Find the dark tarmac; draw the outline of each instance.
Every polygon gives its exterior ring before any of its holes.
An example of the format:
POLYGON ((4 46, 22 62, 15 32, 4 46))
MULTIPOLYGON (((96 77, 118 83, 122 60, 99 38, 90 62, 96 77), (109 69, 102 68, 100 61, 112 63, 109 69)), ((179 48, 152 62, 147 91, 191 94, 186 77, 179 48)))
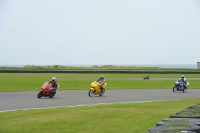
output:
POLYGON ((139 89, 117 90, 106 90, 106 91, 105 95, 101 97, 97 95, 92 97, 88 96, 89 89, 87 90, 58 90, 56 95, 52 98, 47 97, 43 97, 40 99, 36 98, 39 91, 13 92, 0 92, 0 112, 15 110, 27 109, 34 108, 45 108, 63 106, 75 106, 93 104, 109 103, 124 102, 136 102, 147 101, 168 100, 184 99, 189 98, 200 98, 200 90, 198 89, 190 89, 189 88, 187 92, 173 92, 172 89, 139 89))

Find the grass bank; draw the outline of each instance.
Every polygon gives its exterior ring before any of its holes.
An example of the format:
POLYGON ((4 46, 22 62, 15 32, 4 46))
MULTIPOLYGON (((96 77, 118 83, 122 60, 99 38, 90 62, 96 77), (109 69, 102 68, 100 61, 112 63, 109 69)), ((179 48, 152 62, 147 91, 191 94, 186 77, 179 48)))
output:
MULTIPOLYGON (((19 73, 5 73, 7 74, 0 73, 0 82, 1 86, 0 91, 35 91, 40 89, 42 84, 47 81, 51 80, 51 77, 56 76, 59 84, 60 84, 60 90, 86 90, 90 88, 90 83, 95 80, 101 75, 97 74, 54 74, 50 73, 46 74, 45 73, 41 74, 19 73)), ((106 81, 108 84, 107 89, 172 89, 174 81, 175 80, 133 80, 130 78, 140 78, 142 79, 144 75, 142 74, 105 74, 106 81)), ((149 78, 179 78, 180 76, 181 75, 175 74, 153 74, 149 76, 151 77, 149 78)), ((189 88, 196 89, 200 88, 199 85, 199 80, 192 80, 191 79, 189 88)), ((200 74, 189 74, 184 76, 191 78, 200 78, 200 74)))
POLYGON ((3 133, 12 133, 10 132, 19 133, 39 133, 37 132, 44 133, 67 133, 65 132, 74 133, 114 133, 142 133, 147 132, 148 129, 155 126, 157 122, 158 122, 165 118, 169 118, 169 116, 175 113, 187 108, 189 106, 199 103, 200 99, 186 99, 182 100, 175 100, 165 101, 146 103, 131 103, 121 104, 101 105, 81 107, 67 107, 54 109, 32 110, 26 111, 8 112, 0 113, 0 131, 3 133))

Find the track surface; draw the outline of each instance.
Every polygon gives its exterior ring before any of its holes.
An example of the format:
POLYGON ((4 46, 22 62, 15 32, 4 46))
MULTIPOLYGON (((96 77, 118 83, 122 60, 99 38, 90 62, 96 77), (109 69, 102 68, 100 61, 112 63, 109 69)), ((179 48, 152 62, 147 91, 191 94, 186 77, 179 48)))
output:
POLYGON ((0 111, 13 110, 19 109, 36 108, 56 107, 57 106, 68 106, 73 105, 71 106, 90 104, 106 103, 123 102, 132 102, 145 101, 166 100, 180 99, 189 98, 200 98, 200 90, 196 89, 190 89, 186 92, 172 92, 172 89, 137 89, 134 89, 130 90, 106 90, 106 94, 102 97, 98 96, 89 97, 88 95, 88 91, 90 90, 72 90, 64 91, 58 90, 57 93, 54 98, 51 99, 47 97, 48 98, 44 98, 38 99, 37 97, 38 91, 18 92, 1 92, 0 95, 0 111))

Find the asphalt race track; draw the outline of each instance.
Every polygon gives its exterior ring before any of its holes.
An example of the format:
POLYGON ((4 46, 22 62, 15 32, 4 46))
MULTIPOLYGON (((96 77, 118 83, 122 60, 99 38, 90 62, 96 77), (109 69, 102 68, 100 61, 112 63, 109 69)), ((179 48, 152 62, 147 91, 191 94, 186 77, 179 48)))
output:
POLYGON ((118 90, 106 90, 105 95, 101 97, 97 96, 89 97, 88 94, 89 89, 87 90, 58 90, 56 95, 52 98, 47 97, 39 99, 38 100, 37 95, 39 91, 14 92, 0 92, 0 112, 22 109, 37 108, 55 107, 62 106, 74 106, 81 105, 96 104, 105 103, 126 102, 133 102, 146 101, 167 100, 191 98, 200 98, 200 90, 196 89, 190 89, 189 88, 187 92, 173 92, 172 89, 140 89, 118 90))

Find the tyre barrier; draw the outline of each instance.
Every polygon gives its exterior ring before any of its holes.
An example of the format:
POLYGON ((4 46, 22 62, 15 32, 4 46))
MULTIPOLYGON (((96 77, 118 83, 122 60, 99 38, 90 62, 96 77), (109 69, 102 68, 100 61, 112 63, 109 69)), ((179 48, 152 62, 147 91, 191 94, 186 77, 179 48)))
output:
POLYGON ((200 112, 200 109, 195 108, 192 108, 188 109, 184 110, 184 111, 193 112, 200 112))
POLYGON ((182 124, 187 125, 187 124, 200 126, 200 121, 198 120, 194 121, 196 120, 191 121, 193 120, 188 120, 184 119, 186 120, 181 119, 179 120, 170 120, 172 121, 168 120, 170 121, 165 121, 159 122, 155 125, 158 126, 167 125, 178 124, 182 124))
POLYGON ((170 118, 196 118, 200 119, 200 111, 196 112, 197 111, 182 111, 180 112, 179 112, 170 116, 170 118))
POLYGON ((156 131, 146 132, 149 133, 195 133, 197 132, 189 131, 176 131, 172 130, 174 131, 156 131))
POLYGON ((6 70, 2 70, 1 68, 0 73, 126 73, 143 74, 147 74, 145 73, 154 74, 200 74, 200 71, 168 71, 152 70, 153 71, 149 70, 10 70, 12 69, 6 70))
POLYGON ((196 108, 200 110, 200 105, 194 105, 189 107, 187 108, 196 108))
POLYGON ((200 126, 193 125, 189 125, 188 123, 188 125, 180 124, 176 124, 172 125, 167 125, 157 126, 153 128, 149 129, 150 130, 146 133, 167 133, 171 132, 176 133, 180 132, 178 133, 189 131, 191 131, 195 133, 200 133, 200 126))
POLYGON ((172 115, 168 118, 163 119, 162 121, 157 123, 156 126, 150 129, 149 129, 147 133, 200 133, 200 104, 196 104, 198 105, 190 106, 184 110, 181 111, 177 113, 172 115))
POLYGON ((162 122, 169 121, 189 121, 196 122, 200 121, 200 119, 188 118, 166 118, 162 120, 162 122))
POLYGON ((191 106, 186 109, 184 110, 199 110, 200 112, 200 106, 191 106))

